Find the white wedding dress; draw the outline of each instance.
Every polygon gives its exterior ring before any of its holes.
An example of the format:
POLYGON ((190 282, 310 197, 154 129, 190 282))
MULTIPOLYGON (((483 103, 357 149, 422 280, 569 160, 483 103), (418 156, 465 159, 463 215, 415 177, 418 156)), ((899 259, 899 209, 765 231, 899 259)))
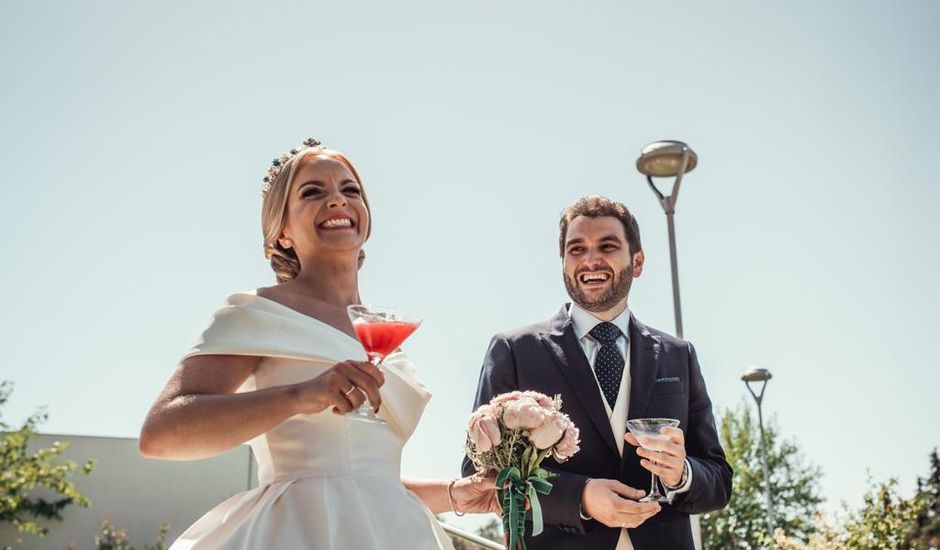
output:
MULTIPOLYGON (((249 442, 258 465, 259 487, 231 497, 204 515, 175 541, 170 550, 209 549, 297 550, 314 549, 357 550, 428 550, 453 549, 449 539, 425 505, 400 482, 400 459, 403 446, 415 428, 430 395, 417 379, 413 365, 399 352, 386 358, 386 383, 380 388, 383 400, 379 415, 387 424, 362 422, 327 411, 314 415, 296 415, 249 442)), ((367 360, 359 341, 316 319, 250 292, 230 295, 225 306, 217 312, 197 345, 187 356, 216 354, 264 356, 254 373, 238 391, 248 391, 303 381, 317 376, 342 359, 367 360)))

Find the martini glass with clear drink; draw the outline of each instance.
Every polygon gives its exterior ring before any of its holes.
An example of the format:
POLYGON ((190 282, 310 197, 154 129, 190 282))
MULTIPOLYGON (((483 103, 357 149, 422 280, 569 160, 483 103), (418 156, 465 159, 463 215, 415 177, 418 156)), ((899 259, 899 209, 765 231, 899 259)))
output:
MULTIPOLYGON (((670 440, 670 436, 660 433, 663 427, 678 427, 680 420, 665 418, 642 418, 637 419, 627 420, 627 427, 644 449, 659 452, 664 449, 670 440)), ((650 491, 648 495, 640 499, 639 502, 671 502, 671 499, 663 495, 659 489, 659 480, 657 475, 651 472, 652 478, 650 491)))
MULTIPOLYGON (((421 322, 418 317, 393 309, 379 306, 361 305, 347 305, 347 312, 359 339, 367 355, 372 363, 379 366, 386 357, 393 352, 417 329, 421 322)), ((379 423, 385 422, 376 416, 367 398, 360 408, 347 414, 354 419, 379 423)))

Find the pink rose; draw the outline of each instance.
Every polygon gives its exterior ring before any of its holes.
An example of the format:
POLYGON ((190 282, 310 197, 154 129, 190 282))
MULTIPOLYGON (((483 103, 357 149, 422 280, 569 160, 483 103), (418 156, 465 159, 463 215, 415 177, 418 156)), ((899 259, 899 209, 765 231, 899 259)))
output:
POLYGON ((530 430, 538 427, 543 424, 546 415, 545 411, 536 400, 530 397, 523 396, 508 404, 505 409, 503 415, 503 422, 508 430, 523 429, 530 430))
POLYGON ((544 423, 530 432, 529 439, 536 448, 540 450, 548 449, 560 441, 568 426, 572 424, 565 415, 556 412, 547 416, 544 423))
POLYGON ((533 391, 526 391, 522 393, 523 396, 532 398, 542 407, 550 410, 554 410, 554 402, 553 398, 541 393, 533 391))
POLYGON ((477 449, 482 452, 486 452, 501 442, 500 432, 497 420, 493 413, 493 408, 488 405, 482 405, 471 416, 468 429, 468 434, 472 442, 477 449))
POLYGON ((514 391, 498 395, 491 399, 489 404, 494 407, 498 405, 517 400, 524 394, 520 391, 514 391))
POLYGON ((561 441, 557 443, 553 450, 553 455, 557 462, 561 463, 566 461, 580 450, 579 443, 579 430, 569 419, 569 424, 565 431, 561 441))

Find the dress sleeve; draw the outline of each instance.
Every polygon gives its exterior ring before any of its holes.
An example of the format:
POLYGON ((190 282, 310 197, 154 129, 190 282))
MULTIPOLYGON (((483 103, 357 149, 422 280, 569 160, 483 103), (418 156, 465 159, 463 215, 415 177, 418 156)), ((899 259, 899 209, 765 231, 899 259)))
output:
POLYGON ((377 415, 387 421, 404 441, 410 438, 416 427, 430 398, 431 394, 419 379, 414 365, 408 357, 402 352, 398 351, 386 357, 382 364, 386 382, 380 389, 383 400, 383 404, 377 415), (385 403, 399 405, 408 402, 408 406, 386 406, 385 403))

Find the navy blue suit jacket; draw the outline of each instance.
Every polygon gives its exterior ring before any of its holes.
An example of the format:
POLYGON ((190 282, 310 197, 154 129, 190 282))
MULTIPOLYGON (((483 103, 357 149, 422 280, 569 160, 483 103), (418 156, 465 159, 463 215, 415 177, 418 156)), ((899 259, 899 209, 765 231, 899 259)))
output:
MULTIPOLYGON (((559 475, 551 480, 554 487, 549 495, 539 496, 546 529, 538 536, 525 538, 529 549, 615 549, 620 528, 609 528, 594 520, 584 521, 579 517, 582 488, 588 478, 616 479, 629 486, 648 491, 650 484, 650 472, 640 466, 638 456, 630 445, 625 443, 623 457, 619 453, 592 369, 576 337, 566 307, 548 321, 497 335, 492 339, 483 364, 473 410, 499 394, 516 390, 534 390, 550 396, 561 394, 564 411, 580 429, 581 451, 561 465, 548 458, 542 465, 559 475)), ((687 456, 692 469, 692 483, 689 491, 676 496, 672 505, 664 504, 661 512, 629 532, 635 550, 675 549, 694 550, 689 516, 726 507, 730 497, 732 473, 719 441, 711 405, 694 349, 691 344, 645 326, 632 316, 629 330, 631 383, 628 418, 665 417, 678 419, 685 434, 687 456)), ((474 472, 472 464, 465 458, 463 465, 464 476, 474 472)))

